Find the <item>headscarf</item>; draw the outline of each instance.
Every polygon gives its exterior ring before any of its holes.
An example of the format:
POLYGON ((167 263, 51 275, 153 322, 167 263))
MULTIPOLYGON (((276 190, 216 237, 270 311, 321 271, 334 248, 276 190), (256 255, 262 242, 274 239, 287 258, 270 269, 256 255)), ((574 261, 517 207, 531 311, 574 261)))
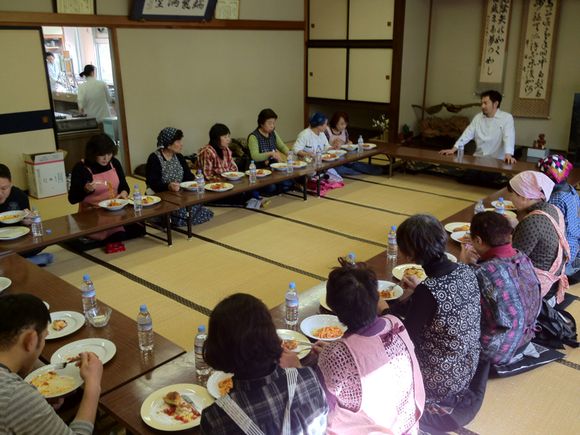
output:
POLYGON ((554 188, 554 182, 548 178, 545 174, 535 171, 525 171, 518 174, 509 181, 509 184, 513 190, 519 195, 530 200, 543 200, 548 201, 554 188))
POLYGON ((545 158, 538 161, 538 168, 541 172, 546 174, 549 178, 557 184, 564 182, 573 168, 573 164, 561 155, 557 154, 552 154, 545 158))
POLYGON ((178 130, 172 127, 166 127, 158 134, 157 141, 157 148, 166 148, 172 144, 175 140, 175 136, 178 130))
POLYGON ((327 117, 323 114, 319 112, 315 112, 310 119, 309 123, 312 128, 318 127, 322 125, 327 121, 327 117))

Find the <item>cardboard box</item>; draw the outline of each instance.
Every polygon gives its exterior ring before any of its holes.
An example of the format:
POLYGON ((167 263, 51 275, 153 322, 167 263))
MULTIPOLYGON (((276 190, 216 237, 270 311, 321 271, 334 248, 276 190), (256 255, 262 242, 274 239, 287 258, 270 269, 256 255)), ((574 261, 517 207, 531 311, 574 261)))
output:
POLYGON ((539 162, 537 161, 546 157, 550 154, 550 150, 548 149, 526 148, 526 161, 528 162, 535 163, 539 162))
POLYGON ((30 195, 36 198, 43 198, 60 195, 67 193, 67 189, 66 176, 64 164, 64 156, 62 152, 48 152, 46 153, 24 154, 24 159, 26 168, 26 172, 30 195))

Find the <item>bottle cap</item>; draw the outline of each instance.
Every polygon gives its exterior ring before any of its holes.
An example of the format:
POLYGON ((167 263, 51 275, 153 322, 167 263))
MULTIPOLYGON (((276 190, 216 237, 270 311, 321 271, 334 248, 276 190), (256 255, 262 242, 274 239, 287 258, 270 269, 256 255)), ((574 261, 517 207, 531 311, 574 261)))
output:
POLYGON ((90 278, 89 274, 84 274, 83 277, 83 281, 89 281, 90 279, 90 278))
POLYGON ((254 164, 254 160, 251 160, 251 164, 254 164))
POLYGON ((295 289, 296 286, 295 282, 290 282, 289 284, 289 288, 291 289, 295 289))
POLYGON ((391 230, 396 231, 397 227, 396 225, 392 225, 391 228, 391 230))
POLYGON ((141 304, 140 307, 140 312, 147 312, 147 308, 146 304, 141 304))
POLYGON ((139 187, 136 183, 134 186, 135 191, 136 190, 140 188, 139 187))
POLYGON ((499 197, 498 200, 499 202, 503 202, 504 200, 504 198, 503 197, 499 197))
POLYGON ((198 327, 198 333, 201 333, 206 331, 206 329, 205 325, 201 325, 199 326, 198 327))

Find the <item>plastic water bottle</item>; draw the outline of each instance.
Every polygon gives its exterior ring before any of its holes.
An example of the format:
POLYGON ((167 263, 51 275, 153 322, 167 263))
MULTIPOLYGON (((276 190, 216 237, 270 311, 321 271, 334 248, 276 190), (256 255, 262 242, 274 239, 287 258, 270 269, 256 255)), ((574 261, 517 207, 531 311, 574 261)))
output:
POLYGON ((294 169, 294 165, 293 167, 294 161, 294 155, 292 151, 289 151, 287 157, 287 171, 288 173, 292 173, 294 169))
POLYGON ((137 319, 137 326, 139 347, 142 352, 151 352, 154 347, 154 340, 152 320, 150 313, 149 313, 146 305, 142 303, 137 319))
POLYGON ((90 278, 89 274, 83 274, 83 282, 81 286, 81 290, 82 306, 85 317, 88 321, 89 316, 94 315, 96 312, 97 308, 96 291, 93 283, 90 278))
POLYGON ((320 167, 322 166, 322 152, 319 150, 317 150, 315 154, 315 167, 319 168, 320 167))
POLYGON ((499 197, 495 207, 496 208, 496 212, 500 214, 505 214, 505 204, 504 199, 503 197, 499 197))
POLYGON ((206 329, 204 325, 200 325, 198 328, 197 334, 195 337, 194 345, 195 361, 196 374, 202 377, 210 375, 211 369, 205 361, 203 355, 203 350, 205 341, 207 337, 206 329))
POLYGON ((346 262, 351 265, 356 265, 356 255, 352 252, 348 254, 346 258, 346 262))
POLYGON ((195 180, 197 184, 197 193, 199 194, 203 194, 205 190, 205 178, 204 178, 202 170, 201 169, 197 171, 196 175, 195 180))
POLYGON ((142 211, 143 207, 142 195, 139 189, 139 185, 134 185, 133 201, 134 209, 135 213, 139 213, 142 211))
POLYGON ((71 173, 68 173, 66 179, 67 192, 71 190, 70 189, 72 181, 72 177, 71 173))
POLYGON ((362 135, 359 135, 357 142, 357 151, 358 153, 362 153, 363 151, 363 147, 364 141, 362 135))
POLYGON ((252 184, 253 184, 257 182, 257 169, 254 161, 252 160, 249 166, 249 183, 252 184))
POLYGON ((286 293, 285 300, 285 318, 287 326, 294 326, 298 323, 299 301, 298 292, 297 294, 295 282, 290 282, 289 287, 286 293))
POLYGON ((387 256, 388 260, 396 260, 398 255, 397 235, 396 233, 397 227, 395 226, 391 226, 388 235, 387 252, 387 256))
POLYGON ((33 211, 31 228, 32 236, 35 237, 39 237, 43 236, 44 231, 43 230, 42 218, 41 218, 40 214, 36 208, 33 211))
POLYGON ((477 214, 483 212, 485 212, 485 207, 483 203, 483 200, 479 200, 476 204, 474 209, 474 213, 477 214))
POLYGON ((457 160, 458 162, 462 162, 464 157, 464 145, 462 144, 463 145, 458 145, 457 154, 457 160))

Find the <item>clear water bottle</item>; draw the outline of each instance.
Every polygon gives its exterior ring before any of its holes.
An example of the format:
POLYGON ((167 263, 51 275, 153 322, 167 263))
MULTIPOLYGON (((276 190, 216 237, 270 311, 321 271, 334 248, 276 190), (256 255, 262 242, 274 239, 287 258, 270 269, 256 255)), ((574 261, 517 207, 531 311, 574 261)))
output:
POLYGON ((297 294, 295 282, 290 282, 289 287, 286 293, 285 300, 285 321, 288 326, 294 326, 298 323, 299 301, 298 292, 297 294))
POLYGON ((319 150, 317 150, 315 154, 315 167, 319 168, 320 167, 322 166, 322 152, 319 150))
POLYGON ((483 201, 484 200, 479 200, 476 204, 474 209, 474 213, 476 214, 480 213, 485 212, 485 207, 483 201))
POLYGON ((210 366, 205 362, 203 355, 204 344, 207 338, 206 328, 203 324, 198 327, 197 335, 195 336, 194 347, 195 361, 196 375, 202 377, 210 375, 211 370, 210 366))
POLYGON ((134 185, 133 201, 134 205, 134 210, 136 213, 140 213, 142 211, 143 207, 143 202, 142 195, 139 189, 139 185, 134 185))
POLYGON ((142 303, 137 319, 137 326, 139 347, 142 352, 151 352, 154 347, 154 337, 153 332, 152 319, 146 305, 142 303))
POLYGON ((396 226, 391 226, 388 234, 387 253, 387 258, 392 261, 397 259, 398 253, 397 236, 396 232, 397 228, 396 226))
POLYGON ((257 169, 254 161, 252 160, 249 166, 249 183, 252 184, 253 184, 257 182, 257 169))
POLYGON ((288 173, 292 173, 294 169, 294 165, 293 167, 294 161, 294 153, 291 151, 289 151, 287 157, 287 171, 288 173))
POLYGON ((505 214, 505 204, 504 199, 503 197, 499 197, 495 207, 496 208, 496 212, 500 214, 505 214))
POLYGON ((86 319, 95 314, 97 310, 97 306, 96 293, 95 287, 88 274, 83 274, 83 281, 81 287, 81 293, 83 313, 84 313, 86 319))
POLYGON ((347 263, 353 266, 356 265, 356 255, 352 252, 347 255, 346 260, 347 263))
POLYGON ((71 173, 68 173, 66 179, 67 192, 70 191, 71 183, 72 181, 72 177, 71 173))
POLYGON ((195 180, 197 184, 197 193, 199 194, 203 194, 205 190, 205 178, 204 178, 202 170, 201 169, 197 171, 196 175, 195 180))
POLYGON ((363 147, 364 141, 362 135, 359 135, 357 142, 357 151, 358 153, 362 153, 363 151, 363 147))
POLYGON ((457 160, 458 162, 462 162, 464 157, 464 145, 462 144, 463 145, 458 145, 457 154, 457 160))
POLYGON ((31 228, 32 236, 35 237, 42 237, 44 232, 43 229, 42 219, 39 212, 35 207, 33 210, 31 228))

